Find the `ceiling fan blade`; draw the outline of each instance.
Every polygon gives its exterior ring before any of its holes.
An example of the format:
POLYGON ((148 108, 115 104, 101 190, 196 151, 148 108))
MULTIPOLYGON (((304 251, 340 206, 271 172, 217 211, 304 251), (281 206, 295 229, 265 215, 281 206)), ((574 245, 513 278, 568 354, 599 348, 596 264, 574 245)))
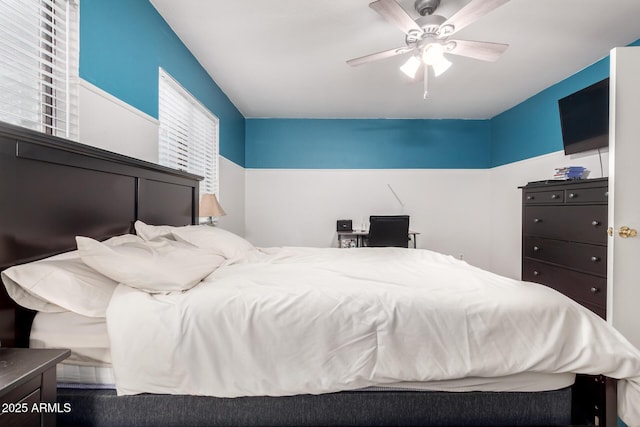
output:
POLYGON ((356 58, 346 61, 350 66, 356 66, 382 59, 384 59, 398 55, 408 52, 412 50, 412 48, 404 47, 396 48, 380 52, 356 58))
POLYGON ((464 28, 495 9, 509 1, 510 0, 473 0, 444 22, 440 27, 439 33, 441 37, 448 36, 464 28))
POLYGON ((484 61, 495 62, 509 46, 508 44, 504 44, 478 41, 458 40, 449 40, 448 43, 455 43, 455 47, 450 50, 446 49, 445 52, 456 55, 464 56, 484 61))
POLYGON ((402 7, 394 0, 378 0, 369 4, 369 6, 381 15, 386 20, 400 29, 406 34, 408 34, 410 30, 422 31, 420 27, 402 7))

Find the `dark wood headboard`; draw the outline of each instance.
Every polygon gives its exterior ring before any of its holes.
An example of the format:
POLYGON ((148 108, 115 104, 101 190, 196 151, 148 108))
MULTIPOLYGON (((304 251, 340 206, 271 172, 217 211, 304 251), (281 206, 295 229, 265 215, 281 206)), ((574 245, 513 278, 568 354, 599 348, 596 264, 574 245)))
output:
MULTIPOLYGON (((150 224, 186 225, 195 224, 198 218, 199 182, 201 177, 52 136, 6 124, 0 123, 0 270, 19 264, 75 249, 75 236, 81 235, 100 240, 133 231, 133 223, 138 219, 150 224)), ((2 285, 0 291, 0 339, 3 346, 27 346, 32 314, 18 307, 7 295, 2 285)))

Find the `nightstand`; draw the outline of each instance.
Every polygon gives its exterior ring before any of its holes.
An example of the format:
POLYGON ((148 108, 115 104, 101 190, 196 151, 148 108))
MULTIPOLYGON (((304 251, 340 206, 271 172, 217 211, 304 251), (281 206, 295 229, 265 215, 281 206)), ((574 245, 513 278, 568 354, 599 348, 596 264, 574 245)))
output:
POLYGON ((71 409, 60 405, 56 404, 56 365, 70 355, 70 350, 48 349, 0 348, 0 426, 55 426, 57 412, 71 409))

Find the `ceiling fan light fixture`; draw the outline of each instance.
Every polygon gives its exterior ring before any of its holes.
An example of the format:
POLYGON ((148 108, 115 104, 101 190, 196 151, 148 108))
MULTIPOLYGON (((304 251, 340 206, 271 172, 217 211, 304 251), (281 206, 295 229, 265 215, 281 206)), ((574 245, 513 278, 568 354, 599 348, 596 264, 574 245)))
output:
POLYGON ((447 60, 444 56, 445 48, 442 44, 438 43, 431 43, 426 45, 423 51, 422 55, 422 59, 425 64, 432 66, 435 76, 437 77, 447 71, 452 64, 451 62, 447 60))
MULTIPOLYGON (((411 52, 413 55, 399 69, 412 80, 424 78, 424 89, 423 96, 427 98, 427 78, 431 73, 427 67, 431 66, 436 77, 440 76, 450 68, 452 64, 444 55, 444 53, 467 57, 490 62, 496 61, 509 45, 504 44, 469 40, 448 40, 449 37, 510 0, 463 0, 467 3, 447 18, 436 12, 442 0, 413 0, 415 10, 421 16, 416 19, 404 9, 399 0, 374 0, 368 5, 383 18, 405 34, 405 47, 395 48, 346 61, 351 67, 369 62, 411 52)), ((410 0, 402 0, 403 4, 410 0)))
POLYGON ((444 53, 444 48, 441 44, 437 43, 429 43, 424 49, 422 54, 422 58, 425 64, 429 65, 433 65, 440 62, 445 59, 443 55, 444 53))
POLYGON ((446 71, 451 67, 452 63, 446 59, 447 58, 442 57, 442 60, 436 63, 432 64, 431 64, 433 68, 434 72, 434 75, 437 77, 444 73, 446 71))
POLYGON ((409 78, 414 79, 421 65, 420 59, 415 56, 411 56, 399 69, 409 78))

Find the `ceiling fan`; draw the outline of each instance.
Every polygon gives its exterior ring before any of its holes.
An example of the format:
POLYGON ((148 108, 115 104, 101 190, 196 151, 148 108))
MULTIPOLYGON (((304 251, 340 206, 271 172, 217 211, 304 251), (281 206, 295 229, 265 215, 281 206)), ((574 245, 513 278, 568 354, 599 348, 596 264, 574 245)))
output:
POLYGON ((408 13, 394 0, 377 0, 368 5, 374 10, 405 33, 405 46, 392 49, 352 59, 346 62, 353 67, 374 61, 412 52, 412 56, 399 68, 410 78, 417 80, 421 73, 424 84, 424 98, 427 99, 427 79, 429 74, 428 67, 432 68, 436 77, 445 72, 452 64, 443 54, 450 54, 464 56, 485 61, 496 61, 509 46, 505 44, 455 39, 449 37, 510 0, 472 0, 449 18, 434 14, 441 0, 415 0, 414 8, 422 16, 414 21, 408 13))

